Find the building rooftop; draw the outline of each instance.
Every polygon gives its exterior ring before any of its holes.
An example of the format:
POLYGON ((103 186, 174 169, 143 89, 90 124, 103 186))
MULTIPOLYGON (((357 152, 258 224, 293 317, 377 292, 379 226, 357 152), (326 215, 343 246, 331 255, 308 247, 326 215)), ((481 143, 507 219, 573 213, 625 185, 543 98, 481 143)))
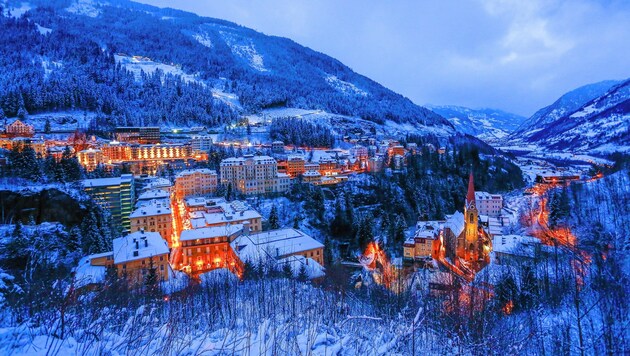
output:
POLYGON ((142 217, 162 215, 171 214, 170 206, 162 204, 156 200, 151 200, 148 204, 142 205, 130 214, 130 218, 137 218, 142 217))
POLYGON ((236 224, 234 225, 230 225, 215 227, 208 227, 182 231, 180 237, 180 241, 188 241, 200 239, 204 239, 215 238, 219 237, 228 236, 239 233, 243 230, 243 224, 236 224))
POLYGON ((143 200, 164 199, 169 199, 170 197, 169 193, 163 190, 159 189, 151 189, 146 191, 145 191, 138 196, 139 201, 143 200))
POLYGON ((487 200, 495 198, 497 198, 499 199, 503 197, 499 194, 492 194, 487 192, 479 191, 475 191, 475 199, 478 200, 487 200))
POLYGON ((324 247, 324 245, 314 239, 310 236, 298 230, 290 228, 285 228, 247 235, 242 235, 231 243, 232 247, 242 260, 256 261, 266 258, 278 258, 304 251, 311 250, 324 247))
POLYGON ((81 182, 84 187, 91 187, 110 186, 119 185, 122 183, 131 182, 133 179, 133 175, 129 174, 126 174, 119 177, 105 178, 86 179, 81 182))
POLYGON ((454 214, 447 218, 447 219, 444 225, 444 228, 449 228, 453 232, 455 236, 459 236, 462 232, 464 230, 465 222, 464 216, 461 212, 457 211, 454 214))
POLYGON ((177 178, 197 173, 211 175, 217 175, 217 171, 208 169, 202 168, 204 169, 192 169, 184 170, 180 172, 176 175, 176 179, 177 178))
POLYGON ((157 256, 170 253, 166 241, 156 232, 149 232, 139 231, 113 240, 114 263, 118 264, 146 258, 153 256, 157 256))

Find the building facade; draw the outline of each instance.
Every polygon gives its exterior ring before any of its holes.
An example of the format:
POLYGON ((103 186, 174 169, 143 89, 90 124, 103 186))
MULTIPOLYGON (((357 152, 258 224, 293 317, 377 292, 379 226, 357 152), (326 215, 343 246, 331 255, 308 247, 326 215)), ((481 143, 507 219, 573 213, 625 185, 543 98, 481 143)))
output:
POLYGON ((162 239, 166 240, 169 246, 172 246, 173 224, 173 218, 170 206, 154 200, 140 206, 129 215, 130 223, 130 232, 132 233, 140 231, 151 232, 155 232, 159 233, 162 239))
POLYGON ((143 144, 156 144, 160 142, 160 127, 117 127, 115 130, 115 136, 117 141, 123 142, 143 144))
POLYGON ((166 241, 156 232, 149 232, 139 231, 113 240, 113 253, 114 265, 119 276, 127 279, 129 283, 136 284, 145 283, 147 276, 153 268, 155 271, 158 281, 168 281, 170 276, 169 251, 166 241))
POLYGON ((98 166, 104 162, 104 158, 103 154, 101 150, 97 149, 90 148, 85 150, 79 151, 77 154, 77 158, 80 164, 88 171, 92 171, 98 167, 98 166))
POLYGON ((133 209, 133 204, 135 200, 135 191, 133 175, 129 174, 124 174, 119 177, 109 178, 86 179, 82 181, 83 188, 101 206, 109 211, 115 224, 121 226, 124 232, 130 231, 131 225, 129 217, 133 209))
POLYGON ((174 187, 175 195, 178 200, 182 200, 185 198, 193 196, 204 196, 216 192, 218 184, 218 177, 216 171, 207 169, 197 169, 193 170, 185 170, 180 172, 176 175, 174 187))
POLYGON ((247 156, 236 158, 229 158, 222 161, 220 165, 220 175, 221 183, 226 187, 231 184, 232 187, 244 195, 252 195, 282 192, 288 189, 288 178, 284 176, 279 177, 276 160, 268 156, 257 156, 247 155, 247 156))
POLYGON ((22 122, 22 121, 16 119, 15 121, 5 127, 5 132, 7 136, 12 137, 31 137, 34 135, 35 131, 33 126, 22 122))

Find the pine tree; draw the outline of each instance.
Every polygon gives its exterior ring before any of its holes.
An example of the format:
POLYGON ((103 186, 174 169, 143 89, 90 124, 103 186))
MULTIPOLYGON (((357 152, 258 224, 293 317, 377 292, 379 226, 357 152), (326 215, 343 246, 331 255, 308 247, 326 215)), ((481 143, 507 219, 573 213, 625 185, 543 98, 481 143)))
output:
POLYGON ((47 134, 51 133, 51 124, 49 119, 46 119, 44 128, 44 132, 47 134))
POLYGON ((307 271, 306 266, 305 264, 301 264, 297 278, 298 281, 305 282, 308 280, 308 275, 307 271))
POLYGON ((268 220, 270 228, 270 229, 274 230, 280 228, 279 218, 277 212, 275 204, 274 206, 272 206, 268 220))
POLYGON ((283 274, 285 278, 293 278, 293 272, 290 264, 288 262, 283 265, 283 274))
POLYGON ((146 296, 150 299, 154 299, 159 297, 160 291, 158 275, 156 266, 155 266, 153 257, 151 256, 149 259, 149 267, 146 273, 144 283, 146 292, 146 296))
POLYGON ((232 191, 233 189, 232 184, 230 181, 227 186, 226 192, 225 194, 225 198, 227 201, 231 201, 232 199, 232 191))

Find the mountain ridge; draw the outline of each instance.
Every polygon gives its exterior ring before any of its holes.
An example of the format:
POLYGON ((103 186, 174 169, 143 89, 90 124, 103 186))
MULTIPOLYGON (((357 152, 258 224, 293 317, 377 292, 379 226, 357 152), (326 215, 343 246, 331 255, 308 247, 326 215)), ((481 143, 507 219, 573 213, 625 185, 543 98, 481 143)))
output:
MULTIPOLYGON (((48 79, 31 64, 16 65, 7 63, 5 71, 16 70, 36 79, 34 84, 4 82, 6 90, 0 89, 0 102, 11 102, 3 110, 14 115, 21 104, 29 112, 42 112, 47 110, 82 109, 98 112, 118 123, 159 123, 171 120, 171 111, 176 122, 189 121, 212 125, 218 124, 242 114, 221 102, 205 99, 202 105, 188 103, 175 93, 158 93, 173 96, 168 102, 178 102, 165 113, 164 107, 169 103, 139 104, 137 94, 123 93, 131 99, 119 97, 112 87, 132 86, 137 93, 156 89, 157 79, 149 75, 140 78, 142 83, 129 84, 125 74, 116 72, 120 67, 109 58, 116 54, 146 57, 155 62, 176 66, 184 72, 196 76, 210 87, 238 96, 245 113, 272 107, 292 107, 327 111, 336 114, 358 117, 381 124, 389 121, 412 124, 422 131, 426 129, 450 134, 454 132, 452 125, 442 117, 354 71, 336 59, 285 38, 267 35, 225 20, 203 17, 180 10, 164 9, 125 0, 98 1, 36 0, 29 3, 35 5, 8 28, 29 40, 17 47, 36 58, 64 65, 57 67, 48 67, 48 72, 62 72, 61 76, 87 74, 76 81, 100 87, 101 92, 113 91, 104 98, 92 89, 75 88, 75 92, 89 92, 68 105, 63 99, 50 104, 42 103, 30 95, 38 89, 32 88, 40 81, 43 95, 55 96, 45 84, 48 79), (113 78, 100 79, 101 73, 114 71, 113 78), (84 62, 93 62, 91 66, 103 66, 98 74, 84 62), (42 35, 33 24, 51 31, 42 35), (90 77, 99 78, 94 84, 90 77), (95 53, 97 46, 103 53, 95 53)), ((190 98, 208 94, 206 89, 191 87, 190 98)), ((16 42, 6 38, 0 43, 7 47, 16 46, 16 42)), ((164 86, 180 86, 177 80, 172 80, 164 86)), ((163 83, 167 74, 160 73, 163 83)))

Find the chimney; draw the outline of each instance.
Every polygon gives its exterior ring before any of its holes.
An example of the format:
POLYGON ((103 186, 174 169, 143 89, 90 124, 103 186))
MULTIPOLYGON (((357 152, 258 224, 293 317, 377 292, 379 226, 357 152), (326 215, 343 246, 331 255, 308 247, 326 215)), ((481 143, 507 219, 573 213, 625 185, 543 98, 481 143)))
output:
POLYGON ((276 247, 276 257, 279 257, 279 248, 276 247))
POLYGON ((136 239, 135 241, 134 239, 136 251, 139 247, 139 243, 136 239))
POLYGON ((148 247, 148 240, 146 239, 144 240, 145 244, 145 247, 148 247))

